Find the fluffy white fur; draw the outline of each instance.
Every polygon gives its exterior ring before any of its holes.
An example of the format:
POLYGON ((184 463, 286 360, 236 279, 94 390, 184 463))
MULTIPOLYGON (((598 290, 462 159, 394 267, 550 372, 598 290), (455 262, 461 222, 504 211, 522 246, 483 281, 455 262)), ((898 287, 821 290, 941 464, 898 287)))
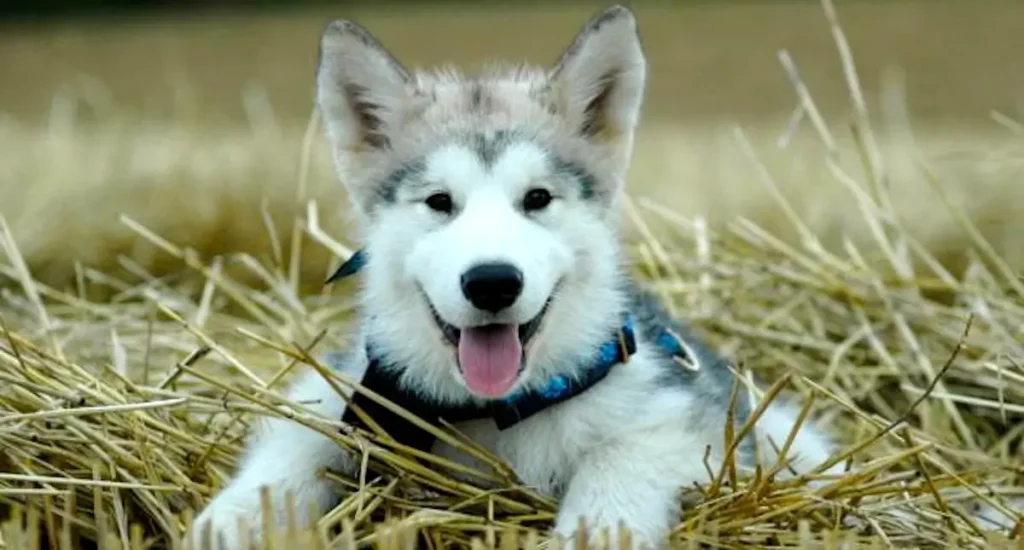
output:
MULTIPOLYGON (((402 383, 436 400, 472 401, 447 342, 434 322, 429 305, 449 324, 463 328, 487 322, 527 323, 552 299, 538 334, 528 343, 525 368, 516 387, 540 384, 582 350, 595 349, 615 326, 628 298, 619 284, 625 277, 617 242, 616 206, 628 166, 645 83, 645 63, 633 14, 619 6, 595 16, 551 70, 517 68, 470 79, 454 71, 413 74, 403 68, 365 30, 349 22, 332 22, 322 39, 318 97, 339 173, 361 218, 370 260, 363 273, 361 335, 341 367, 358 378, 368 362, 362 350, 368 335, 398 364, 408 365, 402 383), (460 292, 459 275, 474 263, 495 259, 510 262, 524 271, 525 288, 515 304, 493 317, 472 307, 460 292), (457 136, 467 132, 493 132, 513 127, 531 139, 510 144, 490 164, 457 136), (583 167, 593 176, 591 197, 579 197, 579 181, 550 167, 552 154, 583 167), (423 185, 380 187, 390 174, 420 158, 423 185), (526 213, 516 205, 528 188, 547 188, 556 199, 542 212, 526 213), (451 216, 429 210, 423 199, 441 190, 451 194, 455 208, 451 216)), ((708 480, 703 456, 710 445, 713 462, 723 458, 724 423, 690 421, 707 417, 710 404, 720 416, 728 403, 711 401, 686 386, 665 384, 665 366, 648 343, 641 342, 636 355, 587 392, 501 432, 488 420, 465 423, 458 428, 508 462, 524 482, 561 498, 554 532, 571 538, 581 517, 591 529, 608 529, 613 538, 621 524, 630 528, 636 544, 659 547, 678 516, 680 490, 708 480)), ((236 476, 196 519, 196 534, 209 527, 230 549, 238 545, 237 516, 246 518, 259 538, 260 487, 269 487, 273 496, 291 492, 299 511, 326 512, 336 490, 315 475, 320 468, 351 469, 350 459, 327 439, 296 423, 271 419, 255 433, 236 476)), ((333 421, 342 417, 345 402, 315 373, 296 384, 290 395, 333 421)), ((828 439, 806 427, 789 454, 801 457, 797 467, 813 467, 829 457, 828 439)), ((762 420, 759 433, 781 443, 792 428, 796 411, 776 406, 762 420)), ((441 445, 435 451, 464 460, 441 445)), ((317 519, 301 514, 304 524, 317 519)))

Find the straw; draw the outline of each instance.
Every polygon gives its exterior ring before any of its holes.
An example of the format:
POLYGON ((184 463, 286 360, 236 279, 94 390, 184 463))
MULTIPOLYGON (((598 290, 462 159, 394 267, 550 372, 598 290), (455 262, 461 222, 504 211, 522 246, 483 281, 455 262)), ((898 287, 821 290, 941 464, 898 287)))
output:
MULTIPOLYGON (((718 225, 684 218, 648 197, 633 197, 625 204, 638 236, 625 247, 639 276, 683 316, 699 303, 693 327, 738 364, 735 396, 759 379, 762 402, 748 421, 723 426, 726 463, 708 466, 708 481, 685 489, 687 506, 671 534, 672 547, 755 548, 910 547, 1023 548, 1024 450, 1024 282, 945 192, 942 174, 929 171, 935 188, 969 239, 974 260, 956 276, 906 230, 894 211, 882 153, 835 8, 826 0, 824 13, 835 40, 854 111, 854 148, 845 150, 816 107, 791 55, 779 53, 798 104, 789 132, 807 115, 825 148, 824 162, 836 186, 846 191, 872 241, 828 249, 812 231, 741 128, 734 133, 738 146, 799 237, 793 243, 745 218, 718 225), (799 424, 823 424, 842 444, 829 462, 794 480, 780 476, 792 459, 792 436, 775 442, 781 461, 746 472, 734 463, 733 451, 768 403, 785 393, 803 398, 799 424), (858 157, 865 170, 855 175, 835 160, 840 156, 858 157), (828 465, 850 462, 854 466, 836 477, 819 475, 828 465)), ((509 466, 447 425, 437 429, 319 362, 320 353, 345 345, 338 336, 351 327, 351 288, 305 293, 298 281, 306 252, 346 258, 352 249, 322 224, 318 205, 307 193, 310 151, 318 122, 313 116, 304 135, 294 221, 282 231, 263 206, 263 223, 272 252, 267 262, 243 253, 231 259, 249 275, 243 278, 225 268, 224 257, 208 258, 124 215, 124 225, 178 267, 159 276, 124 258, 124 273, 101 273, 83 267, 74 289, 50 287, 34 274, 5 220, 0 220, 0 509, 7 513, 0 530, 1 548, 183 548, 182 535, 194 516, 230 478, 250 425, 257 417, 275 416, 315 429, 360 457, 362 468, 354 474, 323 472, 347 490, 341 503, 308 530, 295 525, 293 509, 285 526, 251 517, 269 528, 266 548, 410 548, 417 539, 437 548, 558 548, 562 543, 548 535, 558 502, 520 483, 509 466), (283 396, 287 383, 299 371, 317 371, 339 392, 358 391, 479 460, 478 469, 400 445, 368 419, 366 431, 320 416, 283 396), (116 290, 112 299, 93 299, 92 287, 116 290)), ((265 494, 264 509, 288 495, 265 494)), ((998 114, 1000 125, 1017 128, 1020 123, 998 114)), ((586 533, 592 542, 607 534, 586 533)))

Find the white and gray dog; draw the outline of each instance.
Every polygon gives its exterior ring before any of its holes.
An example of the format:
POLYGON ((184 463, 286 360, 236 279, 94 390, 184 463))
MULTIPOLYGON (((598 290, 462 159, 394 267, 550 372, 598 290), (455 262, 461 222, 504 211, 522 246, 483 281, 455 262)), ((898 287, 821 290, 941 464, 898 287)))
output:
MULTIPOLYGON (((471 77, 453 69, 410 73, 363 28, 344 19, 329 23, 321 39, 316 95, 341 181, 346 185, 363 232, 363 250, 344 266, 342 276, 360 270, 361 308, 358 337, 347 352, 329 356, 332 365, 432 422, 442 416, 511 465, 524 483, 560 499, 554 533, 572 538, 582 518, 589 530, 630 528, 635 543, 658 548, 680 513, 680 490, 707 481, 706 448, 713 465, 724 460, 725 430, 734 382, 731 369, 629 279, 619 242, 617 208, 622 195, 645 86, 646 64, 633 13, 617 5, 591 19, 552 68, 493 67, 471 77)), ((207 529, 230 549, 239 545, 238 516, 244 517, 259 540, 260 488, 279 496, 290 493, 302 523, 316 521, 309 511, 326 512, 340 496, 318 470, 352 471, 352 457, 327 438, 296 423, 276 418, 263 423, 253 436, 236 476, 197 518, 194 533, 207 529)), ((798 418, 794 407, 772 404, 760 419, 753 437, 736 452, 742 465, 776 464, 769 438, 782 445, 798 418)), ((315 372, 293 386, 290 397, 329 419, 346 418, 346 400, 315 372)), ((789 448, 790 469, 804 472, 829 458, 829 440, 805 426, 789 448)), ((385 426, 417 446, 468 461, 379 408, 370 407, 385 426)), ((740 390, 736 420, 743 423, 754 405, 740 390)))

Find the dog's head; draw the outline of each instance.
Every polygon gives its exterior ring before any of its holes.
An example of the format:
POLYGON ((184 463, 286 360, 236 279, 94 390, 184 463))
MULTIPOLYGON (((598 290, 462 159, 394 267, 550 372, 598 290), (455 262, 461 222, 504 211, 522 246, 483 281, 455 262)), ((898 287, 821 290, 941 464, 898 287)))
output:
POLYGON ((322 36, 317 81, 318 101, 340 177, 347 188, 364 231, 368 260, 364 282, 365 307, 373 341, 409 371, 421 388, 439 397, 496 398, 571 365, 571 353, 595 347, 618 321, 620 268, 613 214, 625 180, 644 88, 646 68, 633 14, 626 8, 613 6, 591 19, 552 68, 493 68, 470 78, 450 69, 426 74, 407 71, 368 31, 350 21, 333 21, 322 36))

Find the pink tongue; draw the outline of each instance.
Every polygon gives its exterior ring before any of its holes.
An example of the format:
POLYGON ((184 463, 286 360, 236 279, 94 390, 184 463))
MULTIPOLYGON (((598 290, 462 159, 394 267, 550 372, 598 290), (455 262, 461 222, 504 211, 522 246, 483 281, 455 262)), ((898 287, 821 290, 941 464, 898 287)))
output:
POLYGON ((508 392, 515 382, 518 376, 522 354, 522 348, 516 324, 505 324, 462 329, 458 347, 458 357, 466 384, 472 392, 483 397, 499 397, 508 392))

